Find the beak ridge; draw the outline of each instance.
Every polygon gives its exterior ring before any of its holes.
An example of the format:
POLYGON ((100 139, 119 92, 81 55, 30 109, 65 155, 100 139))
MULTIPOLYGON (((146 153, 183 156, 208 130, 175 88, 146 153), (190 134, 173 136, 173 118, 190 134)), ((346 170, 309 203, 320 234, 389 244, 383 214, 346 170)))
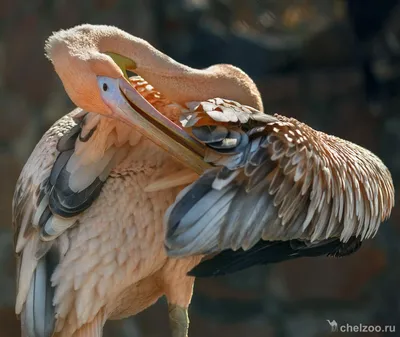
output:
POLYGON ((119 78, 117 83, 123 100, 119 100, 118 108, 110 105, 111 109, 118 115, 123 115, 122 119, 173 156, 186 166, 194 170, 196 173, 201 174, 211 166, 204 161, 205 146, 193 138, 184 130, 166 117, 156 109, 124 78, 119 78))

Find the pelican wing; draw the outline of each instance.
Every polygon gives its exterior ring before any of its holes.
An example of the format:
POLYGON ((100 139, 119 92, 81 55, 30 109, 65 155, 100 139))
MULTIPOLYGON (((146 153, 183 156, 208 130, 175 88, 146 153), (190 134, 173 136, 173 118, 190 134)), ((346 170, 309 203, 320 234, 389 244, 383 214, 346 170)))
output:
POLYGON ((13 203, 13 221, 15 233, 15 244, 17 254, 22 251, 33 234, 37 234, 43 244, 53 240, 76 222, 76 216, 89 207, 98 195, 110 169, 109 160, 105 159, 105 164, 96 163, 97 167, 91 167, 90 163, 84 163, 81 154, 77 153, 78 143, 85 143, 93 133, 94 129, 89 132, 81 127, 85 121, 85 115, 78 109, 56 122, 53 126, 43 137, 36 147, 24 168, 17 183, 13 203))
POLYGON ((85 153, 85 143, 89 141, 96 128, 99 116, 85 113, 77 109, 55 123, 43 137, 34 150, 24 168, 17 183, 13 201, 13 223, 15 234, 15 248, 18 255, 18 292, 16 304, 17 315, 23 311, 24 325, 30 336, 51 334, 54 327, 55 316, 52 302, 54 289, 50 286, 51 276, 63 253, 60 242, 56 239, 70 227, 79 224, 79 215, 91 205, 98 196, 103 185, 114 163, 117 151, 112 147, 104 153, 93 154, 85 153))
POLYGON ((352 237, 367 238, 375 234, 381 222, 388 217, 394 202, 393 184, 389 171, 377 157, 367 150, 344 140, 316 131, 294 119, 265 115, 253 109, 228 101, 219 99, 188 105, 191 111, 182 116, 183 125, 195 137, 209 146, 204 160, 214 163, 217 167, 208 171, 195 182, 182 191, 168 211, 165 218, 167 230, 166 243, 169 255, 176 256, 216 253, 225 250, 249 250, 261 240, 269 242, 295 240, 307 243, 307 248, 335 238, 340 242, 348 242, 352 237))

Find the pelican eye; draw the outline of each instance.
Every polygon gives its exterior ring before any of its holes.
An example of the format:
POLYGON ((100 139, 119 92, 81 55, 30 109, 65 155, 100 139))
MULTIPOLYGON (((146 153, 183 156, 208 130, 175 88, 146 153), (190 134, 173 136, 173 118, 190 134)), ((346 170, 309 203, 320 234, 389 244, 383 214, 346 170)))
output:
POLYGON ((103 90, 103 91, 107 91, 108 89, 108 85, 105 83, 104 82, 102 86, 103 90))

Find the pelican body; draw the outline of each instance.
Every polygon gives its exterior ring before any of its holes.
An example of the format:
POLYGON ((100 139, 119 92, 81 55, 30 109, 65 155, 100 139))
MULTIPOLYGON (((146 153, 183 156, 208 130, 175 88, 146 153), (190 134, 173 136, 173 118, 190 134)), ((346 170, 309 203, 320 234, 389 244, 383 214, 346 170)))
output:
POLYGON ((21 316, 23 337, 100 337, 105 320, 127 317, 145 309, 163 295, 167 297, 173 337, 186 337, 189 323, 187 309, 190 303, 195 276, 222 275, 255 265, 282 261, 298 257, 323 255, 344 256, 358 250, 363 240, 375 235, 381 222, 389 216, 394 202, 393 184, 389 171, 375 155, 357 145, 317 131, 293 119, 264 114, 260 95, 253 81, 242 70, 229 65, 217 65, 202 70, 192 69, 173 60, 144 41, 114 27, 84 25, 54 33, 47 42, 46 52, 71 99, 79 107, 55 123, 39 142, 25 166, 17 183, 13 205, 16 250, 18 257, 18 290, 15 312, 21 316), (127 69, 139 75, 128 79, 127 69))

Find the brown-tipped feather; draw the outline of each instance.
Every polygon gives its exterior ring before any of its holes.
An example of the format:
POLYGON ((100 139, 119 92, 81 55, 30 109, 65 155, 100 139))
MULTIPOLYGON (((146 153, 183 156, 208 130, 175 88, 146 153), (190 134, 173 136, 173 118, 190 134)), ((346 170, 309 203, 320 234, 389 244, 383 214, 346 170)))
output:
POLYGON ((208 147, 206 157, 217 166, 223 166, 240 174, 215 173, 215 179, 209 187, 209 193, 203 194, 198 199, 190 197, 198 186, 205 187, 195 183, 186 190, 186 194, 171 207, 166 219, 167 228, 176 228, 166 237, 170 255, 183 256, 207 252, 213 253, 226 249, 249 249, 262 239, 267 241, 300 239, 315 242, 337 237, 345 243, 352 237, 358 237, 363 240, 374 236, 383 220, 388 218, 394 205, 394 189, 390 172, 378 157, 367 150, 351 142, 317 131, 294 119, 278 115, 270 116, 232 101, 221 99, 212 99, 205 102, 188 103, 189 111, 181 116, 182 125, 195 136, 201 134, 202 140, 208 147), (245 147, 215 147, 213 142, 206 139, 208 124, 210 136, 216 126, 228 128, 226 139, 230 137, 229 130, 234 130, 249 140, 245 147), (218 200, 226 200, 227 206, 216 213, 215 226, 206 226, 202 231, 195 226, 205 225, 201 219, 218 207, 218 200), (224 192, 230 185, 236 196, 228 200, 224 192), (175 212, 180 203, 185 204, 185 212, 175 212), (197 215, 197 221, 188 222, 200 208, 202 213, 197 215), (193 244, 194 233, 201 233, 203 241, 196 236, 197 244, 193 244), (210 251, 209 240, 217 242, 210 251))

